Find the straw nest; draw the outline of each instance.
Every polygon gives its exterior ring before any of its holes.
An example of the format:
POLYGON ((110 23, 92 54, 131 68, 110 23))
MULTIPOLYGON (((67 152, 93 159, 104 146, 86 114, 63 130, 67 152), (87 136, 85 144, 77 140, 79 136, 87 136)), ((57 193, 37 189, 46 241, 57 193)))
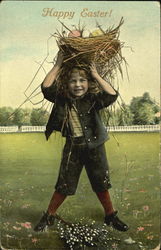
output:
MULTIPOLYGON (((58 31, 56 38, 58 38, 57 42, 58 46, 63 52, 65 58, 63 64, 62 70, 59 76, 60 81, 62 81, 70 70, 76 65, 85 68, 89 71, 89 66, 91 62, 94 62, 100 75, 104 78, 112 82, 118 69, 122 75, 121 63, 124 59, 121 54, 121 50, 124 44, 124 43, 119 40, 120 27, 123 23, 123 18, 121 18, 119 25, 115 28, 110 28, 104 32, 98 24, 98 26, 102 34, 98 36, 82 37, 83 36, 77 37, 66 37, 63 31, 61 35, 58 31)), ((63 27, 69 30, 66 26, 62 23, 63 27)), ((84 30, 80 30, 80 34, 82 34, 84 30)))

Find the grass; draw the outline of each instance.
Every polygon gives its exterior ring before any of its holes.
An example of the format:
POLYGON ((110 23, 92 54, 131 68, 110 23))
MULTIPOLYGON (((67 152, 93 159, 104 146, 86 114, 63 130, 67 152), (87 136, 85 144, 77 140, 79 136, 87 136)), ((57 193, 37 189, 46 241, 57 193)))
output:
MULTIPOLYGON (((38 234, 34 232, 32 228, 42 215, 42 211, 46 210, 50 199, 54 189, 54 185, 57 178, 62 149, 64 141, 59 135, 53 135, 47 143, 42 133, 23 133, 21 134, 0 134, 1 146, 0 152, 1 170, 1 215, 2 219, 1 232, 1 236, 2 246, 6 249, 60 249, 69 249, 64 247, 64 243, 58 236, 56 225, 47 232, 38 234)), ((160 200, 159 175, 159 133, 111 133, 111 139, 106 144, 107 154, 110 165, 111 181, 113 186, 110 191, 114 206, 119 211, 119 215, 122 220, 126 221, 130 228, 126 233, 122 233, 109 229, 116 238, 120 239, 119 243, 114 242, 111 249, 135 250, 142 249, 154 249, 158 244, 160 231, 159 226, 160 200), (129 245, 123 241, 130 237, 137 243, 129 245)), ((87 177, 85 171, 83 170, 76 195, 68 197, 60 208, 58 212, 65 220, 74 222, 84 218, 88 222, 95 220, 97 226, 102 226, 104 217, 103 210, 95 195, 92 191, 87 177)))

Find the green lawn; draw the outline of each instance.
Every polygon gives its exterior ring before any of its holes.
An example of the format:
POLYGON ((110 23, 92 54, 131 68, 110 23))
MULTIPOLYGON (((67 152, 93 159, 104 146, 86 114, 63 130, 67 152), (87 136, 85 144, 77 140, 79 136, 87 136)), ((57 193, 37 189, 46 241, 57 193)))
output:
MULTIPOLYGON (((1 184, 2 188, 1 195, 1 215, 2 219, 1 232, 1 236, 2 246, 6 249, 62 249, 66 249, 63 242, 58 236, 56 225, 47 232, 38 234, 33 231, 32 228, 46 209, 54 189, 54 185, 57 178, 59 165, 63 144, 63 140, 59 134, 53 135, 47 143, 43 133, 25 133, 23 134, 0 134, 1 146, 0 152, 1 184)), ((121 233, 111 229, 110 232, 120 241, 112 245, 109 249, 121 249, 125 250, 152 249, 158 245, 160 232, 159 231, 160 224, 159 217, 160 210, 159 163, 159 133, 111 133, 110 140, 106 143, 107 155, 110 163, 111 179, 113 187, 110 191, 113 201, 115 207, 119 212, 120 217, 130 226, 130 230, 125 233, 121 233), (129 245, 123 241, 130 237, 137 243, 129 245)), ((68 198, 61 207, 58 212, 65 220, 75 222, 83 218, 88 222, 95 220, 97 226, 102 226, 104 217, 103 210, 95 195, 92 191, 85 172, 83 170, 76 195, 68 198)), ((103 250, 96 248, 90 248, 94 249, 103 250)))

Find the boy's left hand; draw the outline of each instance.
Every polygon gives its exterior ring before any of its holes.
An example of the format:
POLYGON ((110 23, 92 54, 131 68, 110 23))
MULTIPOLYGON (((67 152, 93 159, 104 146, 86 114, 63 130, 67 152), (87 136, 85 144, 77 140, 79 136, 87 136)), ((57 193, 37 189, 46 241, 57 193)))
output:
POLYGON ((95 78, 99 75, 95 64, 93 61, 90 65, 91 75, 95 78))

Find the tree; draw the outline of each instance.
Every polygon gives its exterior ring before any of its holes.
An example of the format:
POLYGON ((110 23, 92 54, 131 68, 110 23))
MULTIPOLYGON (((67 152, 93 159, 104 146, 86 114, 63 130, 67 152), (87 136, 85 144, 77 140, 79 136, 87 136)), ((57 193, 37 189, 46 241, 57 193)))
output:
POLYGON ((15 109, 13 117, 13 123, 14 125, 18 125, 19 127, 23 125, 24 112, 23 111, 21 108, 16 108, 18 109, 15 109))
POLYGON ((31 125, 30 119, 32 110, 28 108, 24 108, 26 109, 23 109, 24 114, 23 115, 23 125, 31 125))
POLYGON ((40 109, 33 109, 31 113, 31 116, 30 121, 33 126, 42 126, 46 124, 49 116, 48 112, 44 110, 40 109))
POLYGON ((1 107, 0 110, 0 125, 3 126, 7 126, 16 125, 20 126, 25 125, 30 125, 30 121, 31 109, 25 108, 27 109, 18 108, 14 109, 10 107, 1 107))
POLYGON ((13 125, 13 118, 12 114, 14 110, 12 109, 14 108, 8 107, 1 107, 0 110, 0 125, 3 126, 8 126, 13 125))
POLYGON ((135 118, 135 122, 140 125, 146 125, 155 124, 155 113, 151 104, 145 102, 145 103, 142 104, 138 110, 138 112, 136 112, 137 116, 135 118))
POLYGON ((130 104, 130 109, 133 115, 133 124, 143 125, 150 124, 155 124, 156 120, 156 118, 155 114, 159 111, 159 107, 158 106, 155 102, 156 101, 152 100, 148 92, 146 92, 140 97, 133 97, 130 104))
POLYGON ((131 111, 129 106, 124 104, 116 111, 116 117, 117 125, 119 126, 132 125, 133 123, 133 115, 131 111))
POLYGON ((108 109, 105 111, 101 112, 101 117, 103 121, 106 126, 117 126, 132 125, 133 121, 133 114, 132 114, 130 109, 129 106, 124 103, 123 102, 121 106, 115 110, 114 108, 108 109))

